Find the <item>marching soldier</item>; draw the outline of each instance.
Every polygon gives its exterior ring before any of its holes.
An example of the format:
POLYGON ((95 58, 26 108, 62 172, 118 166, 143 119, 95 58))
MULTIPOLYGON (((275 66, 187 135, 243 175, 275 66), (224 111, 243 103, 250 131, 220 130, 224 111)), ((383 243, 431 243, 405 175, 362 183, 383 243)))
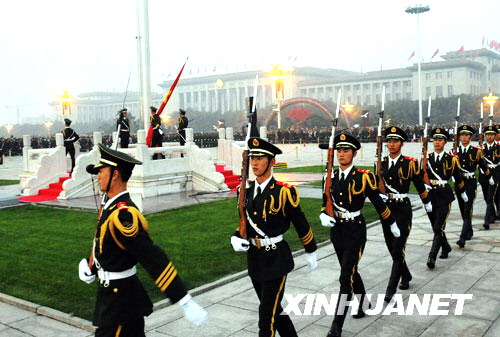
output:
POLYGON ((386 201, 386 203, 392 215, 396 220, 401 236, 396 239, 387 226, 382 227, 386 244, 393 260, 392 268, 388 283, 384 300, 389 303, 395 293, 400 279, 401 279, 400 289, 405 290, 409 288, 409 283, 412 277, 405 260, 405 249, 407 240, 411 230, 412 222, 412 206, 407 194, 412 181, 418 192, 427 212, 432 212, 432 205, 428 196, 428 192, 421 177, 420 167, 417 159, 401 155, 401 150, 404 142, 408 140, 407 135, 403 130, 398 127, 392 126, 385 129, 385 134, 389 156, 385 157, 382 162, 382 175, 387 195, 381 195, 386 201))
MULTIPOLYGON (((496 215, 495 220, 500 220, 500 192, 498 187, 498 185, 495 193, 494 198, 494 199, 496 211, 496 215)), ((495 143, 498 148, 500 148, 500 124, 495 124, 496 134, 495 139, 495 143)), ((497 185, 500 181, 500 166, 496 165, 498 166, 494 169, 497 183, 497 185)))
POLYGON ((98 165, 89 165, 86 170, 91 174, 96 174, 101 192, 107 193, 108 199, 101 209, 93 244, 90 267, 86 259, 81 260, 79 267, 79 278, 86 283, 92 283, 97 276, 99 280, 97 299, 92 323, 97 326, 95 336, 144 336, 144 317, 152 313, 152 303, 136 274, 136 264, 140 263, 154 280, 156 284, 173 303, 177 303, 183 308, 186 319, 198 325, 206 319, 207 313, 188 294, 174 266, 162 249, 153 244, 148 234, 148 223, 132 201, 127 190, 127 182, 135 165, 141 165, 139 161, 123 153, 98 144, 101 157, 98 165))
POLYGON ((280 304, 283 297, 287 275, 295 267, 289 244, 282 238, 292 222, 299 237, 304 246, 309 267, 313 269, 317 267, 316 244, 312 230, 305 216, 300 207, 300 197, 296 187, 275 180, 272 174, 272 168, 275 163, 275 156, 282 153, 280 149, 268 142, 260 138, 250 138, 248 142, 250 163, 257 180, 248 183, 246 192, 247 230, 248 240, 241 238, 238 231, 231 237, 231 245, 235 251, 247 251, 248 272, 255 290, 260 301, 259 310, 259 337, 274 336, 276 329, 281 336, 291 337, 298 336, 294 326, 288 315, 282 313, 283 309, 280 304))
MULTIPOLYGON (((162 147, 163 137, 163 131, 161 128, 161 120, 160 115, 156 114, 157 110, 157 108, 151 105, 150 109, 151 111, 150 122, 153 130, 151 147, 162 147)), ((163 157, 164 156, 160 153, 156 153, 153 155, 153 159, 162 159, 163 157)))
POLYGON ((489 126, 485 129, 486 141, 482 150, 485 160, 493 178, 493 181, 491 181, 484 170, 480 169, 479 182, 481 184, 485 201, 487 206, 483 226, 485 229, 489 229, 491 223, 494 223, 496 214, 494 201, 494 197, 498 186, 499 174, 498 164, 500 160, 500 146, 495 143, 495 138, 499 131, 495 126, 489 126))
POLYGON ((434 153, 428 154, 428 173, 432 189, 428 192, 432 203, 432 211, 428 213, 434 235, 427 262, 428 269, 434 269, 438 252, 441 249, 440 259, 447 259, 449 253, 452 249, 447 240, 445 232, 446 221, 450 211, 452 201, 454 200, 453 192, 448 182, 453 176, 457 190, 464 202, 467 203, 468 199, 460 172, 460 164, 457 156, 445 152, 444 148, 449 137, 449 133, 444 128, 437 128, 432 130, 431 135, 433 139, 434 153))
POLYGON ((348 134, 341 133, 334 138, 334 147, 337 151, 337 157, 340 167, 333 172, 331 191, 323 191, 323 206, 320 218, 322 225, 330 228, 330 238, 332 242, 341 267, 340 276, 340 292, 334 319, 331 328, 326 337, 341 336, 342 329, 346 314, 345 300, 350 301, 353 295, 361 297, 361 306, 353 318, 361 318, 365 316, 364 311, 369 305, 365 297, 366 291, 358 269, 358 264, 362 256, 366 241, 366 225, 364 217, 361 213, 366 197, 370 199, 380 217, 383 227, 388 227, 395 237, 400 237, 400 231, 389 209, 380 196, 375 176, 372 172, 358 169, 353 164, 353 160, 361 146, 356 138, 348 134), (334 202, 335 216, 331 217, 325 213, 327 197, 324 193, 330 193, 334 202))
POLYGON ((477 180, 475 174, 476 169, 479 167, 490 185, 494 185, 494 179, 490 175, 490 171, 485 160, 484 161, 482 150, 478 147, 470 146, 472 136, 475 132, 475 129, 468 125, 461 125, 458 129, 460 140, 460 144, 458 148, 457 153, 460 165, 460 172, 463 179, 466 193, 468 198, 468 202, 464 202, 456 185, 455 186, 455 193, 458 201, 459 207, 463 221, 462 230, 457 244, 460 248, 464 248, 466 241, 471 239, 473 235, 472 220, 472 216, 473 204, 475 200, 477 191, 477 180))
POLYGON ((127 117, 127 112, 128 112, 127 108, 124 108, 119 111, 119 117, 116 126, 118 131, 118 127, 119 129, 119 133, 118 135, 120 139, 120 147, 123 148, 128 148, 130 136, 130 123, 128 118, 127 117))
POLYGON ((69 154, 71 159, 71 171, 70 171, 72 174, 75 164, 75 150, 74 143, 80 139, 79 135, 73 130, 70 126, 72 122, 70 119, 66 118, 64 119, 65 125, 65 129, 61 131, 63 135, 64 139, 64 144, 67 156, 69 152, 69 154))

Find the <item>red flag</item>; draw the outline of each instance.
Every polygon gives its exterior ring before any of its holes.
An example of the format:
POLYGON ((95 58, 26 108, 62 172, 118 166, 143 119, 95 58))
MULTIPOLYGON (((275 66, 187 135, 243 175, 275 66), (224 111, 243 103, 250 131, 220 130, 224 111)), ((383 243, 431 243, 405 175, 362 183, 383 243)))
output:
POLYGON ((439 47, 434 53, 431 58, 431 61, 439 52, 439 47))
MULTIPOLYGON (((182 73, 187 62, 187 58, 186 60, 180 71, 175 79, 161 104, 156 113, 158 115, 160 115, 168 102, 179 80, 182 73)), ((153 130, 151 124, 150 126, 147 135, 146 139, 146 143, 150 148, 152 141, 152 136, 153 130)))
POLYGON ((462 46, 456 53, 457 56, 464 52, 464 46, 462 46))
POLYGON ((415 56, 415 52, 414 50, 410 56, 409 55, 408 61, 413 57, 415 56))

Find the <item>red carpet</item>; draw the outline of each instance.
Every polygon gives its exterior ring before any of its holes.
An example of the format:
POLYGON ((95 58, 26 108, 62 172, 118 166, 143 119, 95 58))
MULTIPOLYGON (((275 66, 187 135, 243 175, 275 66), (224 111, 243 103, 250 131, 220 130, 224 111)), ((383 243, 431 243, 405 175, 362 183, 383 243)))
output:
POLYGON ((238 175, 234 175, 232 170, 225 170, 225 166, 223 165, 215 165, 216 169, 216 171, 221 173, 223 174, 225 179, 224 181, 228 188, 232 190, 236 190, 237 186, 239 186, 240 182, 240 176, 238 175))
POLYGON ((62 190, 62 185, 64 181, 70 179, 70 177, 61 177, 58 183, 54 183, 50 184, 48 188, 39 190, 38 195, 20 197, 18 200, 25 202, 39 202, 51 200, 55 200, 62 190))

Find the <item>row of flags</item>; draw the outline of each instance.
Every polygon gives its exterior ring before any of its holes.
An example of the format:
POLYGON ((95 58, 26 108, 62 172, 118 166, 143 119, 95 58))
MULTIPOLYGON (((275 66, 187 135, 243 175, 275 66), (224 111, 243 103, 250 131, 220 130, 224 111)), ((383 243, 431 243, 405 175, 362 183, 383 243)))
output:
MULTIPOLYGON (((433 54, 431 58, 431 60, 439 54, 439 47, 433 54)), ((414 50, 409 57, 408 60, 409 61, 416 55, 414 50)), ((464 48, 462 45, 461 51, 463 52, 463 48, 464 48)))

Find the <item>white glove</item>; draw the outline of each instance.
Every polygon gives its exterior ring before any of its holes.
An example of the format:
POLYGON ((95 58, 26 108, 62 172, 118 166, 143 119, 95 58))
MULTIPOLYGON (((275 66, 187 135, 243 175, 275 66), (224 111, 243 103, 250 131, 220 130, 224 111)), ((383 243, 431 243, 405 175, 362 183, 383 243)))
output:
POLYGON ((389 197, 385 194, 379 193, 379 195, 382 199, 385 203, 387 201, 389 197))
POLYGON ((428 191, 432 190, 432 187, 430 185, 424 184, 426 190, 428 191))
POLYGON ((465 203, 467 203, 469 200, 467 195, 466 192, 462 192, 461 195, 462 198, 465 203))
POLYGON ((489 185, 494 186, 495 184, 495 182, 492 176, 491 178, 490 176, 489 181, 489 185))
POLYGON ((334 227, 334 226, 336 222, 334 218, 324 213, 321 213, 319 217, 321 222, 322 226, 327 227, 334 227))
POLYGON ((433 203, 429 202, 425 204, 424 205, 425 209, 427 213, 431 213, 432 211, 432 204, 433 203))
POLYGON ((308 263, 310 269, 312 270, 316 269, 318 265, 317 260, 317 253, 315 250, 314 252, 308 253, 306 253, 306 260, 308 263))
POLYGON ((238 252, 243 251, 247 251, 249 248, 250 244, 248 240, 241 238, 238 237, 233 235, 231 238, 231 244, 234 250, 234 251, 238 252))
POLYGON ((192 299, 191 295, 187 294, 184 298, 182 298, 179 302, 184 312, 184 317, 190 322, 198 326, 202 324, 207 318, 208 314, 206 310, 205 310, 198 304, 192 299))
POLYGON ((391 223, 390 229, 392 233, 395 236, 393 237, 399 238, 400 236, 400 231, 398 227, 396 222, 395 221, 392 225, 391 223))
POLYGON ((95 280, 96 276, 91 274, 92 273, 88 265, 88 263, 87 259, 82 259, 79 264, 79 276, 80 280, 89 284, 93 282, 95 280))

